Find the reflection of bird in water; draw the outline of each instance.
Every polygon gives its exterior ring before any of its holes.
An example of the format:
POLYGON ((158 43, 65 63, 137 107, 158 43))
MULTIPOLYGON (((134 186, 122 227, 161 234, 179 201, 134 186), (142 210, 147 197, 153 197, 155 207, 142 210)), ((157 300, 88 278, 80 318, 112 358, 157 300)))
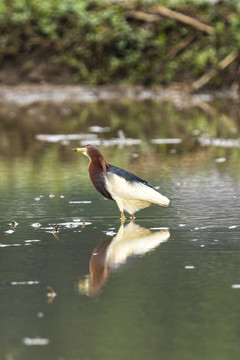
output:
POLYGON ((111 270, 117 269, 129 259, 135 256, 141 256, 154 249, 162 243, 167 241, 171 235, 168 230, 155 231, 153 232, 134 223, 135 222, 130 222, 127 226, 121 225, 116 235, 109 237, 97 246, 93 251, 91 256, 89 265, 90 273, 85 279, 79 281, 79 292, 92 296, 96 294, 99 291, 106 281, 109 275, 111 270))
POLYGON ((108 199, 115 200, 121 212, 122 221, 125 221, 124 210, 131 214, 131 218, 134 219, 134 213, 153 204, 157 204, 163 206, 168 206, 169 202, 168 198, 162 195, 144 180, 135 175, 115 166, 109 164, 104 158, 98 148, 92 145, 88 145, 84 148, 79 148, 73 149, 74 151, 81 152, 90 159, 89 169, 90 179, 97 190, 108 199))

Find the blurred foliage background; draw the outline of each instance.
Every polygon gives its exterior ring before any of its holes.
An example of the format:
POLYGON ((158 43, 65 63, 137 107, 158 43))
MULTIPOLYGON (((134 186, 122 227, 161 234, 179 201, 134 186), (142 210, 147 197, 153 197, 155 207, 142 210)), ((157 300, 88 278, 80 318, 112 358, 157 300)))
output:
MULTIPOLYGON (((43 83, 63 84, 118 85, 171 86, 178 90, 198 90, 205 86, 211 89, 229 88, 237 92, 240 69, 238 52, 240 44, 240 8, 238 1, 162 0, 145 1, 41 0, 0 0, 0 84, 43 83)), ((118 149, 116 158, 111 148, 106 148, 105 152, 112 162, 139 172, 144 177, 141 161, 146 158, 152 172, 161 155, 163 162, 177 168, 181 159, 185 159, 189 169, 217 158, 230 159, 235 165, 239 160, 239 143, 230 149, 226 147, 202 147, 197 139, 205 134, 214 139, 239 139, 239 98, 218 98, 212 103, 202 100, 186 108, 176 101, 174 94, 166 101, 132 101, 123 97, 114 102, 106 101, 89 103, 73 102, 56 105, 47 102, 39 103, 35 99, 31 105, 16 105, 12 94, 13 103, 4 102, 0 95, 0 146, 2 175, 2 186, 9 186, 13 181, 20 182, 26 179, 50 182, 47 173, 57 184, 57 179, 66 179, 66 171, 62 170, 62 164, 72 163, 68 173, 73 174, 76 163, 69 148, 77 146, 68 142, 54 144, 37 141, 36 134, 88 134, 91 124, 110 128, 109 133, 99 134, 100 138, 106 140, 118 137, 121 130, 126 137, 140 140, 140 145, 124 151, 118 149), (178 138, 182 141, 180 145, 154 144, 150 142, 153 138, 178 138), (23 178, 21 174, 23 169, 30 176, 23 178)))
POLYGON ((218 1, 183 0, 175 1, 158 0, 153 1, 61 0, 0 0, 0 59, 1 65, 0 82, 11 84, 21 81, 62 83, 87 84, 97 85, 106 83, 139 84, 154 86, 181 83, 190 86, 204 74, 213 71, 207 79, 207 85, 211 88, 229 87, 238 88, 239 67, 238 52, 240 45, 240 9, 239 2, 234 0, 218 1), (232 53, 233 58, 222 63, 232 53))
POLYGON ((76 134, 81 135, 85 138, 90 135, 95 135, 97 140, 104 141, 109 141, 109 146, 101 146, 102 151, 110 163, 126 168, 144 178, 148 178, 150 173, 157 180, 163 171, 170 179, 176 174, 187 174, 216 167, 223 172, 228 172, 239 180, 240 157, 239 146, 240 131, 239 122, 239 106, 234 105, 227 100, 215 100, 212 106, 208 105, 207 112, 203 108, 193 107, 178 109, 172 104, 167 102, 150 101, 133 102, 129 100, 122 100, 117 102, 97 102, 85 104, 80 103, 64 103, 58 106, 51 103, 36 103, 22 107, 12 104, 10 109, 6 104, 0 108, 0 166, 1 170, 0 183, 0 189, 43 187, 49 191, 62 191, 62 187, 72 188, 74 183, 77 189, 80 174, 82 182, 81 187, 85 183, 89 183, 88 162, 70 149, 83 144, 78 140, 70 140, 66 137, 61 140, 51 140, 51 134, 60 135, 76 134), (228 139, 230 146, 202 146, 198 139, 206 134, 214 139, 228 139), (139 144, 128 146, 111 144, 111 140, 118 138, 120 130, 127 139, 139 139, 139 144), (180 143, 166 143, 158 144, 153 142, 154 139, 180 139, 180 143), (93 132, 92 125, 109 129, 105 132, 93 132), (223 157, 226 165, 222 168, 221 164, 214 160, 223 157), (39 139, 38 134, 45 135, 45 140, 39 139), (238 146, 234 146, 233 141, 238 141, 238 146), (216 111, 210 113, 211 108, 216 111))

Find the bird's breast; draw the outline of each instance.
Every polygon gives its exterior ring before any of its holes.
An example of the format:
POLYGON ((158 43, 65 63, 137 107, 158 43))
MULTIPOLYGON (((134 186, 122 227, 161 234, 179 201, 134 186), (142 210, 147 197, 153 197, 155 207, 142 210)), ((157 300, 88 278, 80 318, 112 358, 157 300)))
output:
POLYGON ((106 178, 103 172, 104 171, 98 172, 93 172, 89 171, 91 181, 98 192, 99 192, 104 196, 109 199, 113 200, 113 199, 107 188, 106 183, 106 178))

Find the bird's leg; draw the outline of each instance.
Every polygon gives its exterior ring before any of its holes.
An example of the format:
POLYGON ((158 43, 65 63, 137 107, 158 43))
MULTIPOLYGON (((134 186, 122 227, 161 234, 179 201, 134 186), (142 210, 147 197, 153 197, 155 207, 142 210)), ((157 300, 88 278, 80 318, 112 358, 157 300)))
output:
POLYGON ((135 221, 133 220, 135 219, 134 214, 131 214, 131 221, 135 221))
POLYGON ((126 218, 125 217, 124 212, 121 212, 121 224, 124 224, 126 218))

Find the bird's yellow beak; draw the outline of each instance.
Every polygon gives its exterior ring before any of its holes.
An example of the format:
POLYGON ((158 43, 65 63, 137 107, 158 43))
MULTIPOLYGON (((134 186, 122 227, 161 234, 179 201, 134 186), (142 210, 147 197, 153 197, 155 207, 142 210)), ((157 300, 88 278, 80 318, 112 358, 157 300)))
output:
POLYGON ((73 151, 80 152, 86 154, 87 152, 87 148, 74 148, 73 151))

